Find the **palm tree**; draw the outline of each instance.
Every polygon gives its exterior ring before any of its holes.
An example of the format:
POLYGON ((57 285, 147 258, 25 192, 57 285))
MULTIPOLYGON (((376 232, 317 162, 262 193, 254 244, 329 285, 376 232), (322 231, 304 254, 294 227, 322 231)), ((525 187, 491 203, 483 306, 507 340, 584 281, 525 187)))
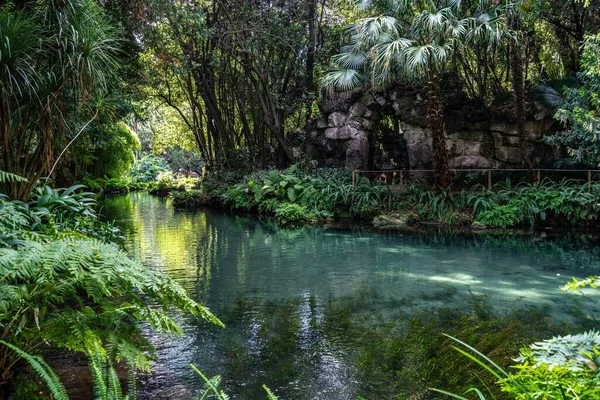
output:
POLYGON ((449 187, 451 180, 448 163, 447 137, 443 101, 440 88, 441 79, 451 68, 453 56, 461 48, 477 40, 486 40, 491 46, 497 43, 502 35, 505 17, 502 9, 491 7, 488 0, 481 0, 474 6, 469 7, 462 4, 460 0, 376 0, 368 2, 368 6, 380 15, 362 19, 350 28, 351 41, 342 49, 342 53, 334 57, 336 68, 326 75, 323 82, 327 87, 346 90, 359 86, 368 77, 372 86, 383 86, 396 79, 403 78, 424 84, 427 104, 427 119, 432 133, 436 182, 441 187, 449 187))

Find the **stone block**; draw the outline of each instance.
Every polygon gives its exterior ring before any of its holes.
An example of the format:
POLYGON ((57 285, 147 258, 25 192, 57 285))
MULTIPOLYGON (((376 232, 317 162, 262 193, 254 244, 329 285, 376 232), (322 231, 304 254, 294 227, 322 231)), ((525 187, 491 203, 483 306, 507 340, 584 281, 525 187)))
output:
POLYGON ((317 121, 317 128, 320 129, 324 129, 328 127, 328 121, 326 117, 322 116, 317 121))
POLYGON ((331 128, 344 126, 347 122, 348 118, 347 114, 340 112, 333 112, 335 113, 331 113, 328 117, 328 126, 331 128))
POLYGON ((487 158, 480 156, 473 155, 471 156, 460 156, 452 158, 449 161, 450 168, 457 169, 471 169, 490 168, 490 162, 487 158))
POLYGON ((338 132, 339 128, 329 128, 325 130, 325 137, 328 139, 333 140, 337 140, 338 136, 338 132))
POLYGON ((359 102, 360 103, 356 103, 350 108, 349 113, 350 117, 361 117, 365 115, 365 114, 368 110, 366 106, 359 102))
POLYGON ((376 123, 373 121, 360 117, 352 117, 348 123, 348 125, 360 130, 367 131, 372 131, 376 128, 376 123))
POLYGON ((489 126, 490 131, 499 132, 509 135, 518 135, 518 132, 516 124, 504 121, 492 121, 489 126))
POLYGON ((353 140, 349 141, 346 153, 345 167, 352 170, 357 169, 364 169, 368 167, 369 144, 366 137, 360 137, 353 140))

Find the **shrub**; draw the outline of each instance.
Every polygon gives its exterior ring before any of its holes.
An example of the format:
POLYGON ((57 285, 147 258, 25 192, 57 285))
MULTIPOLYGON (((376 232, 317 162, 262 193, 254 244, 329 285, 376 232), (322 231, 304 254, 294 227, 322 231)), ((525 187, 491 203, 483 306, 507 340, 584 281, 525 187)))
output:
POLYGON ((173 206, 176 208, 181 208, 192 209, 200 207, 209 204, 210 200, 206 194, 201 190, 194 190, 190 191, 176 191, 171 193, 170 196, 173 202, 173 206))
POLYGON ((111 178, 106 180, 104 184, 104 191, 108 193, 124 193, 130 191, 130 183, 129 179, 123 178, 111 178))
POLYGON ((305 207, 297 204, 291 203, 283 203, 275 209, 275 217, 278 222, 283 225, 287 225, 296 223, 308 220, 309 216, 305 207))

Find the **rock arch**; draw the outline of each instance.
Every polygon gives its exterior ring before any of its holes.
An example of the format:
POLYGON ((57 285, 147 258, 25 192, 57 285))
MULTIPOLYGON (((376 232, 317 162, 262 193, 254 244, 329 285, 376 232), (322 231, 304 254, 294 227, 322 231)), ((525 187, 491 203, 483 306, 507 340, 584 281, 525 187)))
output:
MULTIPOLYGON (((426 106, 422 92, 408 87, 396 87, 382 92, 353 92, 337 93, 320 104, 322 116, 313 123, 309 132, 307 148, 310 156, 322 166, 338 166, 350 169, 366 169, 370 167, 369 157, 382 117, 388 115, 400 121, 401 135, 409 165, 401 166, 413 169, 431 169, 433 160, 432 136, 426 122, 426 106)), ((489 111, 462 98, 450 99, 446 112, 446 117, 451 168, 463 169, 482 168, 523 168, 519 150, 518 125, 507 116, 492 115, 489 111)), ((532 118, 526 122, 527 140, 527 150, 534 165, 538 166, 554 159, 554 151, 543 142, 543 135, 554 130, 554 122, 550 118, 532 118)))

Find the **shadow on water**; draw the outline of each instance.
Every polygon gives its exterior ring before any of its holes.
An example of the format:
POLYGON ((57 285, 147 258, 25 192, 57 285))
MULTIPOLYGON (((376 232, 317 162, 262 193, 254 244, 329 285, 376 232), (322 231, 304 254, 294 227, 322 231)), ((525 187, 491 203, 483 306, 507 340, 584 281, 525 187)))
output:
POLYGON ((209 306, 228 326, 223 330, 186 316, 177 316, 185 335, 168 338, 149 335, 160 356, 152 374, 140 377, 142 399, 168 399, 177 391, 177 398, 189 398, 203 386, 188 366, 194 364, 207 375, 222 375, 224 388, 235 399, 265 398, 261 385, 266 384, 284 399, 355 399, 359 394, 368 398, 432 398, 425 388, 433 386, 459 390, 479 380, 471 365, 458 357, 441 333, 457 335, 503 363, 509 363, 520 347, 533 340, 593 326, 599 309, 595 292, 561 293, 558 288, 573 276, 580 278, 600 272, 600 252, 593 241, 586 239, 542 239, 538 237, 504 237, 432 234, 416 235, 374 231, 355 226, 347 229, 312 227, 281 229, 271 222, 210 212, 179 212, 170 207, 169 201, 138 193, 105 199, 103 211, 107 218, 117 220, 127 235, 126 248, 149 267, 164 270, 180 283, 199 301, 209 306))

